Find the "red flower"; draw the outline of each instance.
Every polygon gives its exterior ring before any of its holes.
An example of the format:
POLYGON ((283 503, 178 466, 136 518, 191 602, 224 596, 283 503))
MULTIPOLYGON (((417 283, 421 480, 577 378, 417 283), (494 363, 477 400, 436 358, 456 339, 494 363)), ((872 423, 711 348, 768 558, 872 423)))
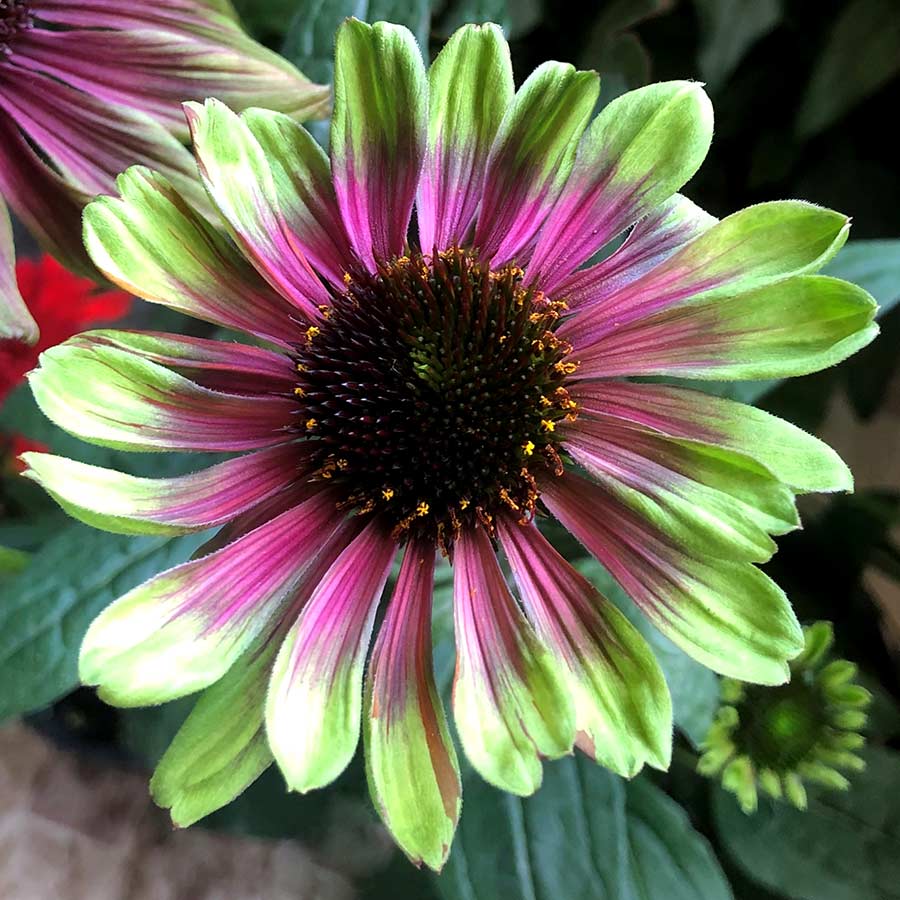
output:
POLYGON ((16 276, 20 292, 29 310, 40 328, 40 339, 32 347, 18 341, 0 339, 0 403, 37 363, 39 354, 46 349, 97 323, 114 321, 124 316, 130 308, 130 296, 118 290, 103 291, 91 280, 74 275, 48 254, 36 259, 23 259, 16 264, 16 276))

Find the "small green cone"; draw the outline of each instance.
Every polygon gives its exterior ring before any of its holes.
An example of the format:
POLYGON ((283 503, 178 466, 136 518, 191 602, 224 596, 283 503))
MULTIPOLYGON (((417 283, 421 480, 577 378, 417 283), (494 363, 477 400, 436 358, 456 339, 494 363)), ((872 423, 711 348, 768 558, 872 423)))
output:
POLYGON ((859 731, 864 725, 871 694, 854 682, 858 667, 845 659, 829 660, 834 636, 829 622, 818 622, 804 629, 805 649, 790 663, 791 679, 787 684, 771 687, 744 684, 731 678, 722 679, 720 690, 721 705, 701 747, 702 753, 696 768, 702 775, 719 778, 723 787, 735 795, 745 814, 757 810, 759 791, 777 800, 782 799, 801 810, 807 808, 806 782, 828 790, 845 790, 851 785, 843 772, 857 772, 864 768, 864 762, 856 753, 866 741, 859 731))

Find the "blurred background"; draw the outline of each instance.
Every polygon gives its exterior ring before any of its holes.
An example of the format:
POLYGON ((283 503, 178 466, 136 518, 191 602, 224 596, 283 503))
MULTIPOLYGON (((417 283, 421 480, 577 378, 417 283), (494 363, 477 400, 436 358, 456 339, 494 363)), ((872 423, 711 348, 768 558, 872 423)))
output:
MULTIPOLYGON (((770 198, 803 198, 852 216, 851 242, 827 271, 864 285, 881 304, 881 337, 843 366, 789 383, 743 383, 728 393, 780 415, 823 437, 840 452, 856 474, 856 494, 806 501, 804 529, 779 540, 780 551, 766 570, 787 590, 802 621, 833 621, 840 655, 860 663, 863 683, 875 694, 869 742, 888 753, 899 748, 898 673, 900 642, 900 258, 900 179, 896 125, 900 101, 900 2, 896 0, 621 0, 573 4, 534 0, 337 0, 244 0, 237 4, 250 31, 317 81, 330 81, 333 33, 344 14, 407 23, 432 54, 465 21, 499 20, 508 32, 518 81, 545 59, 559 59, 602 73, 601 104, 650 81, 689 77, 705 82, 716 109, 716 131, 710 156, 685 193, 717 217, 770 198)), ((46 664, 26 686, 7 690, 2 685, 48 647, 65 646, 81 626, 78 590, 113 596, 160 568, 160 549, 143 543, 98 585, 56 586, 52 609, 37 587, 31 599, 41 651, 4 640, 5 617, 30 614, 21 605, 0 612, 0 809, 0 898, 108 900, 247 898, 442 898, 448 900, 619 898, 680 899, 720 896, 693 887, 689 860, 682 876, 683 893, 644 892, 607 878, 602 868, 587 871, 576 894, 540 879, 522 887, 529 847, 576 840, 563 814, 500 865, 483 851, 496 826, 465 816, 446 874, 437 879, 410 868, 380 829, 369 808, 361 765, 355 765, 332 790, 304 798, 286 796, 279 776, 272 770, 238 801, 190 831, 176 833, 148 798, 146 776, 191 704, 129 712, 114 711, 74 685, 66 665, 46 664)), ((766 853, 726 831, 711 788, 691 771, 689 752, 715 712, 715 680, 673 656, 667 669, 682 716, 682 764, 653 781, 682 806, 740 899, 799 897, 815 900, 876 900, 900 897, 900 771, 891 752, 851 799, 811 811, 801 826, 765 822, 775 839, 766 853)), ((16 476, 13 455, 24 439, 57 447, 61 438, 40 418, 20 387, 0 409, 0 545, 28 552, 64 527, 54 506, 24 516, 44 499, 16 476)), ((680 820, 646 817, 628 825, 626 851, 640 856, 642 829, 676 829, 680 820)), ((185 321, 169 321, 134 302, 128 322, 178 330, 185 321)), ((78 530, 69 548, 87 569, 95 565, 90 537, 78 530)), ((523 822, 543 828, 538 807, 525 805, 523 822)), ((35 251, 19 228, 16 247, 21 258, 35 251)), ((509 799, 495 793, 492 805, 508 813, 509 799)), ((554 791, 552 775, 541 794, 554 791)))

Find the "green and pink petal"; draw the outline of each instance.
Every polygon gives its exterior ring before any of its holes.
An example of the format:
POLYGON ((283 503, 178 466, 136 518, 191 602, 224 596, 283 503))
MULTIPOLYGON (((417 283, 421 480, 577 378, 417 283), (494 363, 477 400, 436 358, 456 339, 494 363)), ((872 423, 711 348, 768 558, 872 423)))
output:
POLYGON ((426 543, 411 542, 406 550, 394 592, 373 651, 368 673, 364 727, 367 772, 373 801, 398 844, 413 861, 439 870, 446 860, 460 812, 461 788, 459 768, 435 682, 432 658, 431 615, 435 550, 426 543))
POLYGON ((672 741, 672 706, 666 682, 651 649, 626 617, 565 561, 534 526, 504 519, 498 523, 498 534, 518 586, 522 602, 541 639, 565 665, 567 689, 573 699, 579 747, 598 762, 625 777, 632 777, 647 763, 662 770, 669 766, 672 741))
POLYGON ((454 549, 454 616, 457 651, 457 663, 453 694, 454 721, 468 760, 487 782, 517 795, 529 795, 539 788, 542 778, 542 758, 555 758, 571 752, 576 734, 574 709, 561 662, 540 640, 511 595, 488 536, 480 526, 461 535, 454 549))

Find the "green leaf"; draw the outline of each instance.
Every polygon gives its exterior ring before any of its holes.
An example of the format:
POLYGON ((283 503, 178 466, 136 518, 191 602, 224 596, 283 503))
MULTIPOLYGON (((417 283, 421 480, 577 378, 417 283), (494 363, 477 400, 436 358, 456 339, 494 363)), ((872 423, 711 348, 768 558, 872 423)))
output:
POLYGON ((21 550, 4 546, 0 546, 0 580, 5 580, 22 572, 28 564, 29 560, 29 554, 21 550))
POLYGON ((497 792, 473 776, 464 786, 465 810, 446 869, 436 882, 444 900, 495 900, 506 897, 533 900, 730 900, 732 893, 706 841, 692 829, 683 810, 644 777, 627 783, 580 756, 547 764, 543 788, 528 800, 497 792))
POLYGON ((782 0, 756 0, 750 4, 743 0, 693 0, 700 22, 702 36, 698 59, 700 71, 712 90, 721 87, 735 69, 749 48, 778 24, 783 15, 782 0))
POLYGON ((0 719, 43 708, 78 685, 77 665, 79 646, 91 620, 110 602, 144 579, 185 559, 204 539, 197 535, 168 539, 159 537, 131 538, 94 531, 78 524, 66 525, 33 556, 31 565, 4 587, 0 616, 0 719))
POLYGON ((843 7, 843 11, 835 23, 824 48, 819 55, 798 114, 796 126, 798 134, 803 137, 815 135, 839 119, 855 105, 890 80, 900 69, 900 17, 895 0, 855 0, 843 7))
POLYGON ((718 679, 714 673, 691 658, 649 623, 606 570, 594 558, 585 558, 574 563, 577 569, 609 599, 616 604, 649 643, 663 671, 672 697, 674 721, 696 747, 703 740, 712 721, 719 702, 718 679))
POLYGON ((333 82, 335 33, 345 18, 352 16, 366 22, 386 21, 406 26, 413 32, 427 59, 430 10, 430 0, 300 0, 293 6, 295 13, 287 32, 281 53, 314 81, 327 84, 333 82))
POLYGON ((731 796, 720 789, 714 796, 713 812, 720 839, 738 866, 762 885, 799 900, 896 900, 900 895, 900 816, 896 801, 900 787, 900 753, 872 747, 863 754, 867 764, 866 772, 853 776, 849 791, 811 794, 808 812, 799 811, 785 804, 766 801, 755 816, 745 816, 731 796))

